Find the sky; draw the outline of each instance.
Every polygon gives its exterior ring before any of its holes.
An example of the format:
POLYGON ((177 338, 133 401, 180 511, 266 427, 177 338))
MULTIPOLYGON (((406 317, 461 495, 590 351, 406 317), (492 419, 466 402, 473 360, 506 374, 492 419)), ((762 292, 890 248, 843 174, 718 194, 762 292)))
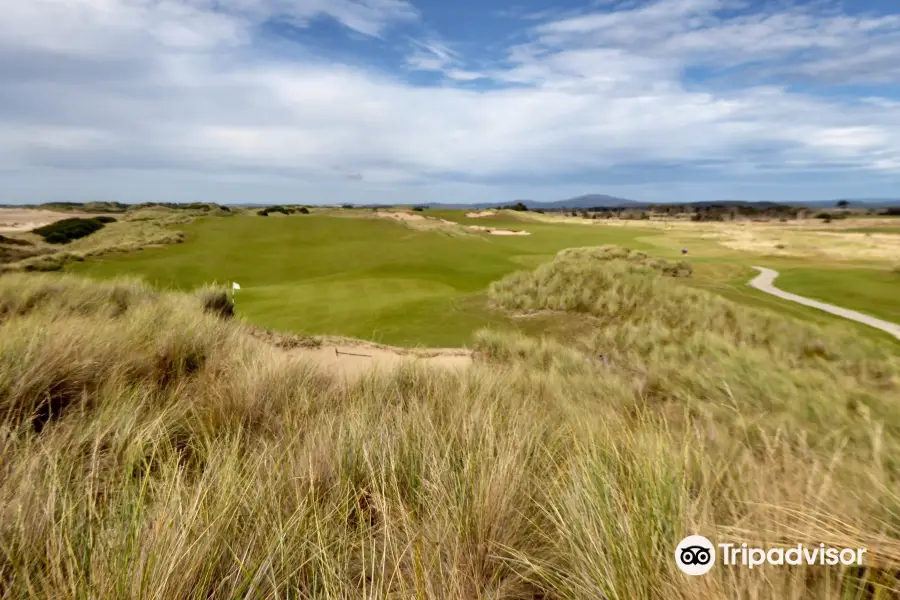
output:
POLYGON ((0 203, 71 201, 274 203, 386 203, 547 201, 596 192, 653 202, 729 199, 806 201, 839 198, 900 198, 900 5, 891 0, 255 0, 0 0, 0 203))

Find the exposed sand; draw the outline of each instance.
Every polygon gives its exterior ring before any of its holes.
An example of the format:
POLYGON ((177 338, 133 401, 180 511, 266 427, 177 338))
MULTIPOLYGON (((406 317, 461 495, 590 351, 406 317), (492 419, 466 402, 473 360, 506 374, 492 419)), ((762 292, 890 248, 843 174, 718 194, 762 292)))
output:
POLYGON ((373 213, 380 217, 396 219, 402 221, 422 221, 427 220, 425 216, 413 213, 401 212, 383 212, 380 211, 373 213))
POLYGON ((257 329, 251 329, 252 335, 284 350, 292 355, 309 361, 323 370, 349 380, 356 379, 370 373, 387 373, 406 365, 413 365, 453 370, 463 370, 473 365, 473 352, 467 349, 423 348, 399 348, 362 340, 332 336, 319 336, 304 338, 257 329))
POLYGON ((26 232, 62 219, 69 218, 76 216, 83 216, 70 213, 58 212, 34 209, 0 208, 0 233, 11 233, 26 232))
POLYGON ((412 213, 400 212, 379 212, 373 213, 382 218, 388 218, 400 221, 416 229, 441 229, 451 233, 463 233, 467 230, 481 232, 499 236, 515 236, 530 235, 531 232, 502 229, 473 225, 463 225, 450 220, 424 216, 412 213))
POLYGON ((472 363, 471 352, 461 350, 441 349, 434 349, 418 351, 389 348, 361 343, 356 345, 324 344, 317 348, 301 348, 291 351, 300 355, 328 371, 349 378, 357 378, 371 372, 384 373, 392 371, 404 365, 414 364, 443 369, 460 370, 468 368, 472 363))
POLYGON ((466 218, 478 218, 489 217, 495 215, 497 211, 489 210, 484 211, 472 212, 466 213, 466 218))
POLYGON ((518 231, 503 229, 498 229, 481 226, 469 225, 466 228, 471 230, 480 231, 493 235, 502 236, 513 236, 530 235, 530 232, 524 231, 518 231))

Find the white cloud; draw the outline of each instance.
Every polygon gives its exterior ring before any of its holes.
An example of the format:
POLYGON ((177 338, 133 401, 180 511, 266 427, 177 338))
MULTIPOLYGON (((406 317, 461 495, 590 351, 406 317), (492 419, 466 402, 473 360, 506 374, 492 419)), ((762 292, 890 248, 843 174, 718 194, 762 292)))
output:
POLYGON ((796 8, 721 17, 724 0, 660 0, 628 9, 570 17, 534 26, 530 42, 510 48, 506 65, 478 71, 467 68, 466 57, 444 41, 419 42, 405 67, 442 72, 449 83, 439 87, 415 87, 397 76, 322 61, 277 59, 257 53, 258 25, 276 17, 300 25, 324 16, 369 36, 383 35, 391 24, 415 18, 416 10, 399 0, 33 0, 27 3, 0 0, 5 17, 0 23, 0 168, 38 173, 44 168, 181 170, 186 173, 257 173, 259 177, 289 176, 323 185, 409 185, 455 178, 470 181, 555 178, 645 164, 701 165, 724 174, 832 169, 900 173, 900 104, 878 96, 857 102, 793 93, 774 85, 708 86, 684 81, 683 69, 696 65, 736 66, 785 71, 770 61, 802 51, 810 53, 791 70, 828 78, 855 64, 873 65, 897 57, 895 39, 900 23, 889 17, 852 18, 796 8), (866 39, 872 42, 866 52, 844 58, 842 49, 859 47, 866 39), (493 85, 475 89, 470 82, 490 77, 493 85))

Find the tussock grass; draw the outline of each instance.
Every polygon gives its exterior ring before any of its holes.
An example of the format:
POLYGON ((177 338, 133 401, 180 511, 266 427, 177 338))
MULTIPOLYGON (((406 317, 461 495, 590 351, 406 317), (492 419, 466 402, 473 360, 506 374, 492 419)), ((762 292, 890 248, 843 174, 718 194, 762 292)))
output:
POLYGON ((595 599, 688 598, 887 598, 900 562, 896 359, 861 341, 691 295, 655 268, 570 254, 530 274, 519 274, 493 286, 491 297, 500 306, 587 311, 598 323, 573 344, 492 332, 477 335, 482 361, 465 373, 409 369, 348 384, 312 367, 298 354, 261 342, 239 321, 218 316, 222 291, 162 295, 133 280, 101 283, 49 275, 9 275, 0 279, 0 591, 3 597, 175 598, 190 597, 595 599), (704 578, 688 578, 676 570, 672 555, 679 539, 696 531, 714 540, 773 544, 820 543, 868 547, 873 567, 863 572, 817 567, 734 569, 718 566, 704 578), (634 292, 655 309, 635 310, 634 292), (600 297, 593 302, 581 291, 587 287, 600 297))

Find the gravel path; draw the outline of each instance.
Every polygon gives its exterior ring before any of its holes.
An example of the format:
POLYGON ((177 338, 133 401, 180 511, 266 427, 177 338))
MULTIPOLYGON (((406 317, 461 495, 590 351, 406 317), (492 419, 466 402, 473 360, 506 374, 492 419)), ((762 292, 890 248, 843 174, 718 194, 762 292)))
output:
POLYGON ((779 274, 776 270, 756 266, 752 268, 759 270, 760 274, 749 282, 750 286, 769 294, 791 301, 818 309, 841 317, 859 322, 884 331, 900 339, 900 325, 886 321, 855 311, 832 305, 780 290, 774 286, 774 281, 779 274))

